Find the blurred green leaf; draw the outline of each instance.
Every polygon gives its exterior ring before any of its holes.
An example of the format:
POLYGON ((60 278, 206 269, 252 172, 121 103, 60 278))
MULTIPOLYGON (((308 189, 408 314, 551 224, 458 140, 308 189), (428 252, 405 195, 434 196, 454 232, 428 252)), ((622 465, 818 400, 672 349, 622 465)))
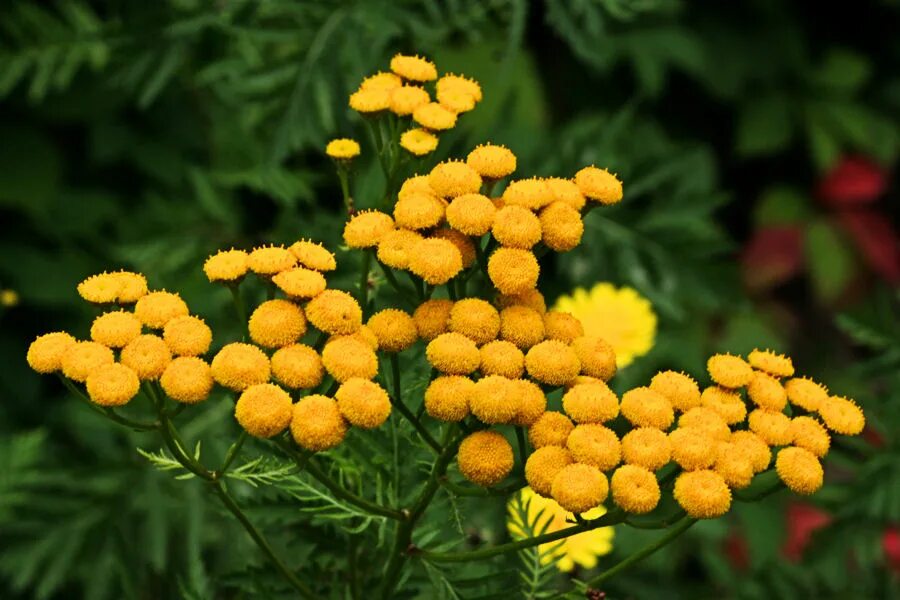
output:
POLYGON ((818 220, 813 222, 807 227, 804 250, 811 279, 817 296, 825 302, 830 302, 836 299, 838 295, 842 293, 853 277, 855 262, 852 254, 845 240, 833 224, 825 220, 818 220))

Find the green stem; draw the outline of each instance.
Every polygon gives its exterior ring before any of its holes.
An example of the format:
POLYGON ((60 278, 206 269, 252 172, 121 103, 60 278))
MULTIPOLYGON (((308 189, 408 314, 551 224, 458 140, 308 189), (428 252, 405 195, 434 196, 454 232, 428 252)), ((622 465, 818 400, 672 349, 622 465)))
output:
POLYGON ((57 374, 60 380, 70 393, 75 396, 95 412, 107 418, 116 423, 137 431, 150 431, 159 428, 159 422, 142 422, 133 420, 118 414, 113 408, 107 407, 101 407, 92 402, 89 397, 76 387, 71 381, 67 379, 61 374, 57 374))
POLYGON ((524 431, 523 427, 515 426, 516 434, 517 444, 519 451, 521 464, 523 469, 526 461, 526 449, 527 449, 524 431))
POLYGON ((683 509, 679 509, 677 512, 661 519, 653 520, 643 520, 638 517, 632 518, 630 517, 625 520, 625 524, 637 529, 666 529, 681 520, 686 514, 683 509))
POLYGON ((410 296, 410 292, 399 283, 391 269, 376 259, 376 262, 383 273, 390 286, 408 303, 414 308, 417 304, 410 296))
POLYGON ((391 404, 400 411, 401 415, 411 423, 425 443, 438 455, 441 451, 441 446, 434 438, 427 429, 421 422, 409 409, 402 400, 401 380, 400 375, 399 361, 396 353, 392 353, 388 355, 392 371, 393 392, 390 396, 391 404))
POLYGON ((231 293, 236 313, 241 326, 242 331, 246 332, 247 320, 246 308, 240 292, 239 284, 235 283, 227 285, 227 286, 231 293))
POLYGON ((671 542, 692 526, 698 520, 688 517, 684 517, 677 525, 656 541, 646 546, 637 552, 631 555, 604 572, 586 582, 589 586, 594 587, 598 586, 614 576, 627 569, 636 563, 651 555, 671 542))
POLYGON ((342 163, 337 163, 337 173, 340 183, 345 208, 348 215, 352 214, 354 210, 353 201, 350 195, 349 184, 349 173, 347 167, 342 163))
POLYGON ((220 476, 226 472, 238 455, 242 447, 248 436, 246 430, 242 430, 237 440, 232 444, 227 453, 223 463, 217 474, 220 476))
POLYGON ((508 485, 500 488, 485 488, 465 486, 451 481, 445 477, 441 479, 441 485, 458 496, 481 497, 493 497, 500 496, 505 497, 525 487, 528 483, 523 479, 519 479, 508 485))
POLYGON ((359 285, 359 295, 358 297, 360 306, 363 312, 364 318, 367 312, 369 281, 369 274, 371 266, 372 254, 372 250, 364 250, 363 255, 362 266, 359 285))

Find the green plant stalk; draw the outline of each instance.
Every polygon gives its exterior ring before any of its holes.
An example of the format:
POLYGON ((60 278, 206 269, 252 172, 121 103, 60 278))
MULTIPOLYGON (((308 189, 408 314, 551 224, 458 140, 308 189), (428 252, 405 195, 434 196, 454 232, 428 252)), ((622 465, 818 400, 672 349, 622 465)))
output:
POLYGON ((231 293, 235 309, 239 322, 241 323, 242 335, 245 335, 247 319, 246 308, 240 292, 239 283, 231 283, 226 286, 231 293))
POLYGON ((400 411, 401 415, 411 423, 425 443, 439 456, 442 450, 441 446, 434 438, 421 422, 409 409, 402 400, 402 396, 399 361, 396 353, 390 353, 389 356, 392 372, 393 392, 390 396, 391 404, 400 411))
POLYGON ((220 476, 227 472, 228 469, 239 454, 242 447, 248 436, 246 430, 242 430, 238 438, 231 446, 227 452, 223 463, 218 472, 214 473, 215 476, 220 476))
POLYGON ((670 543, 697 522, 697 519, 684 517, 677 525, 657 540, 634 553, 604 572, 586 582, 590 587, 596 587, 640 561, 654 553, 670 543))
POLYGON ((111 408, 107 407, 100 407, 94 403, 69 380, 65 378, 62 374, 57 373, 60 380, 70 393, 86 404, 90 408, 95 412, 120 425, 139 431, 149 431, 156 430, 159 426, 159 422, 139 422, 120 415, 111 408))
POLYGON ((364 318, 367 314, 368 296, 369 284, 368 286, 370 267, 371 269, 372 251, 366 249, 363 253, 362 265, 361 269, 359 287, 359 294, 358 298, 360 306, 363 312, 364 318))
POLYGON ((391 269, 376 258, 376 262, 389 284, 401 297, 405 301, 411 306, 415 307, 417 303, 410 297, 410 292, 399 283, 391 269))
POLYGON ((487 497, 506 496, 519 490, 526 486, 527 482, 523 479, 517 479, 511 483, 505 486, 497 488, 491 488, 471 487, 459 484, 451 481, 446 477, 442 477, 440 483, 444 487, 456 495, 460 496, 477 497, 487 497))
POLYGON ((337 174, 339 179, 345 209, 348 215, 352 214, 354 209, 352 197, 350 196, 349 181, 349 171, 346 164, 342 162, 338 162, 336 165, 337 174))

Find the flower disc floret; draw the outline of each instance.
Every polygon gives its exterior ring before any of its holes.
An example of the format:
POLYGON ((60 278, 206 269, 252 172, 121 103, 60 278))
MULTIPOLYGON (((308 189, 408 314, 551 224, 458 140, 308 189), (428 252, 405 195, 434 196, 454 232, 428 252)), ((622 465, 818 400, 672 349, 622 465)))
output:
POLYGON ((466 375, 473 372, 479 367, 481 358, 478 348, 474 341, 461 334, 453 332, 449 332, 438 335, 426 346, 426 356, 429 363, 441 373, 453 375, 466 375))
POLYGON ((238 281, 245 276, 249 269, 249 255, 244 250, 238 250, 232 249, 220 251, 206 259, 203 268, 205 274, 210 282, 224 282, 228 283, 238 281))
POLYGON ((637 387, 622 395, 620 410, 622 415, 636 427, 653 427, 663 430, 668 429, 674 419, 674 413, 671 403, 668 398, 648 387, 637 387))
POLYGON ((687 471, 709 468, 714 465, 717 455, 716 450, 717 446, 716 441, 708 432, 698 428, 690 427, 679 427, 669 434, 672 459, 682 468, 687 471))
POLYGON ((584 328, 580 320, 568 312, 555 311, 549 311, 543 315, 545 337, 548 339, 557 340, 570 344, 576 339, 585 335, 584 328))
POLYGON ((716 383, 724 387, 733 389, 745 386, 749 384, 753 376, 753 368, 745 361, 739 357, 727 354, 717 354, 710 357, 707 362, 707 368, 711 378, 716 383))
POLYGON ((241 391, 252 385, 268 382, 271 372, 270 361, 264 352, 254 345, 243 343, 232 343, 226 345, 216 354, 211 363, 211 369, 212 375, 216 382, 229 389, 236 391, 241 391))
POLYGON ((315 297, 326 289, 327 285, 325 277, 317 271, 298 266, 292 269, 281 272, 273 276, 272 282, 289 297, 297 299, 307 299, 315 297))
POLYGON ((270 438, 280 433, 286 429, 291 421, 292 403, 290 395, 278 386, 270 383, 251 385, 243 391, 235 406, 235 416, 239 424, 251 435, 261 438, 270 438))
POLYGON ((293 252, 281 246, 264 246, 256 248, 249 253, 248 262, 249 268, 255 273, 261 276, 270 277, 278 273, 292 268, 297 264, 298 260, 293 252))
POLYGON ((400 146, 415 156, 424 156, 432 152, 437 148, 439 141, 438 137, 434 134, 427 130, 422 128, 412 128, 401 134, 400 141, 400 146))
POLYGON ((456 302, 450 311, 449 326, 450 331, 462 334, 480 345, 496 339, 500 331, 501 321, 498 311, 487 301, 477 298, 466 298, 456 302))
POLYGON ((541 229, 541 238, 546 246, 557 252, 567 252, 580 245, 584 230, 584 224, 580 212, 567 203, 559 201, 555 201, 540 211, 539 218, 541 229))
POLYGON ((456 113, 436 102, 431 102, 416 108, 413 113, 413 120, 424 128, 431 131, 442 131, 451 129, 456 125, 457 117, 456 113))
POLYGON ((326 154, 333 159, 338 160, 350 160, 356 157, 360 154, 360 147, 359 143, 352 139, 346 138, 339 138, 329 141, 326 147, 326 154))
POLYGON ((352 378, 360 378, 368 380, 374 379, 378 371, 378 359, 371 346, 360 340, 350 336, 341 336, 328 341, 322 351, 322 362, 327 372, 338 382, 344 382, 352 378))
POLYGON ((105 313, 97 317, 92 324, 90 332, 91 340, 112 348, 122 348, 135 338, 141 334, 142 323, 133 313, 120 310, 105 313))
POLYGON ((333 271, 336 267, 336 261, 334 255, 320 244, 306 240, 299 240, 290 246, 289 250, 295 257, 301 266, 315 271, 324 272, 333 271))
POLYGON ((553 480, 562 469, 574 462, 570 452, 566 449, 556 446, 545 446, 534 451, 528 458, 525 465, 525 477, 528 484, 537 494, 546 497, 550 497, 553 480))
POLYGON ((366 210, 354 214, 346 224, 343 233, 343 238, 348 247, 358 249, 376 247, 385 234, 394 229, 394 220, 387 214, 374 210, 366 210))
POLYGON ((780 450, 776 458, 775 467, 779 477, 790 490, 802 495, 811 495, 823 487, 824 473, 822 465, 813 453, 806 449, 797 447, 788 447, 780 450))
POLYGON ((437 77, 437 71, 434 63, 424 58, 414 55, 410 55, 396 54, 391 60, 390 65, 391 71, 405 80, 420 82, 434 81, 437 77))
POLYGON ((134 309, 135 316, 146 326, 152 329, 161 329, 173 318, 190 314, 187 305, 178 294, 164 291, 154 291, 145 295, 138 300, 134 309))
POLYGON ((609 484, 605 475, 595 467, 584 464, 575 463, 562 468, 554 478, 551 489, 551 496, 566 510, 579 515, 598 506, 607 498, 609 491, 609 484))
POLYGON ((714 411, 729 425, 737 424, 742 422, 746 419, 747 413, 746 405, 743 401, 739 392, 718 386, 710 386, 705 389, 701 395, 701 405, 714 411))
POLYGON ((535 211, 549 204, 553 199, 552 195, 543 180, 535 178, 511 181, 504 191, 502 197, 503 201, 506 206, 519 206, 530 210, 535 211))
POLYGON ((680 474, 676 480, 673 493, 675 499, 691 518, 700 519, 710 519, 719 517, 727 513, 730 508, 732 498, 730 489, 722 476, 714 471, 710 470, 698 470, 680 474))
POLYGON ((337 401, 322 395, 313 394, 303 398, 293 406, 290 422, 290 428, 292 436, 296 443, 305 449, 316 452, 330 449, 336 447, 344 440, 348 426, 338 407, 337 401))
POLYGON ((475 383, 469 378, 461 376, 439 376, 430 383, 425 391, 424 402, 427 413, 433 418, 448 422, 457 422, 463 420, 469 413, 469 400, 473 391, 475 383))
POLYGON ((263 302, 254 311, 250 317, 248 324, 249 337, 257 344, 266 348, 279 348, 293 343, 299 339, 307 330, 306 318, 301 308, 289 300, 276 299, 263 302))
POLYGON ((440 238, 428 238, 416 243, 413 247, 410 259, 409 270, 430 285, 443 285, 459 273, 463 267, 462 256, 459 250, 451 241, 440 238))
POLYGON ((160 385, 167 396, 178 402, 189 404, 194 404, 205 400, 211 392, 214 384, 210 365, 200 358, 195 356, 182 356, 174 359, 169 363, 160 379, 160 385))
POLYGON ((471 193, 458 196, 451 201, 446 210, 446 217, 449 225, 463 234, 471 236, 481 236, 491 230, 497 210, 489 198, 479 193, 471 193))
POLYGON ((484 144, 478 146, 469 153, 466 160, 467 164, 477 171, 483 178, 493 180, 501 179, 510 175, 515 171, 517 164, 516 155, 503 145, 484 144))
POLYGON ((532 381, 523 379, 517 379, 512 381, 519 404, 519 409, 513 421, 515 425, 526 427, 530 427, 545 413, 547 401, 546 397, 540 387, 532 381))
POLYGON ((546 340, 532 347, 526 355, 526 368, 530 376, 536 380, 549 385, 558 386, 564 386, 570 383, 578 376, 581 364, 576 353, 570 346, 555 340, 546 340))
POLYGON ((291 389, 311 389, 317 387, 322 381, 324 374, 324 368, 320 357, 314 348, 303 344, 292 344, 279 349, 271 356, 271 369, 273 377, 282 385, 291 389))
POLYGON ((497 432, 487 430, 475 432, 466 437, 460 445, 457 457, 459 471, 467 480, 484 487, 495 485, 504 479, 512 469, 514 462, 513 451, 511 446, 504 436, 497 432))
POLYGON ((845 435, 856 435, 862 432, 865 426, 865 417, 861 408, 854 402, 846 398, 831 395, 819 404, 818 413, 828 428, 837 433, 845 435))
POLYGON ((489 424, 503 424, 510 423, 518 413, 519 406, 518 399, 515 394, 516 389, 510 379, 495 375, 488 375, 476 381, 469 396, 469 409, 474 416, 484 423, 489 424))
POLYGON ((543 341, 545 337, 545 329, 543 316, 533 309, 523 305, 514 305, 504 308, 500 313, 500 337, 504 340, 511 342, 521 349, 526 350, 543 341))
POLYGON ((403 310, 395 309, 384 309, 370 317, 366 326, 373 332, 378 341, 379 348, 385 352, 394 353, 405 350, 414 344, 418 339, 418 334, 415 322, 411 316, 403 310))
POLYGON ((785 407, 787 403, 787 398, 785 390, 779 381, 769 374, 755 370, 747 387, 747 393, 749 398, 759 407, 776 411, 782 411, 785 407))
POLYGON ((540 271, 539 264, 534 254, 528 250, 513 248, 501 247, 494 251, 488 261, 488 273, 492 283, 502 294, 522 294, 536 287, 540 271))
POLYGON ((623 194, 622 182, 613 174, 604 169, 591 166, 579 170, 576 174, 574 180, 580 191, 587 197, 605 205, 614 204, 622 200, 623 194))
POLYGON ((789 444, 791 440, 790 420, 784 413, 763 409, 756 409, 751 412, 748 417, 748 421, 749 429, 756 434, 770 446, 780 446, 789 444))
POLYGON ((562 404, 565 412, 575 423, 601 423, 610 421, 619 415, 619 401, 615 393, 604 383, 599 380, 595 383, 575 384, 563 395, 562 404))
POLYGON ((362 324, 362 310, 358 302, 349 293, 339 290, 327 289, 314 298, 306 305, 305 314, 311 324, 319 330, 332 335, 348 335, 357 332, 362 324))
POLYGON ((395 269, 404 270, 408 268, 412 249, 416 243, 424 239, 421 235, 414 231, 406 229, 396 229, 384 235, 379 243, 377 251, 377 257, 380 262, 387 266, 395 269))
POLYGON ((454 198, 467 194, 475 194, 481 189, 482 179, 477 171, 464 162, 452 160, 440 163, 433 168, 428 177, 428 181, 432 189, 440 196, 447 198, 454 198))
POLYGON ((419 337, 427 341, 431 341, 439 335, 448 331, 449 317, 454 303, 450 300, 444 299, 432 299, 424 302, 417 307, 412 315, 415 322, 419 337))
POLYGON ((128 367, 119 363, 109 363, 100 366, 92 371, 86 380, 86 390, 91 401, 98 405, 107 407, 120 406, 126 404, 139 393, 140 381, 136 373, 128 367))
POLYGON ((566 446, 576 462, 590 465, 596 467, 602 471, 609 471, 621 462, 621 444, 619 439, 611 429, 597 423, 577 424, 567 438, 566 446))
POLYGON ((621 465, 613 474, 610 480, 611 492, 614 502, 626 512, 634 514, 644 514, 652 511, 658 505, 661 495, 659 484, 654 474, 647 469, 636 465, 621 465))
POLYGON ((155 380, 159 379, 172 359, 171 351, 162 338, 155 335, 145 334, 137 337, 123 348, 120 355, 120 362, 135 371, 141 380, 155 380))
POLYGON ((539 448, 550 445, 565 447, 569 435, 575 427, 571 420, 565 415, 561 413, 552 411, 546 411, 529 427, 528 434, 529 441, 534 448, 539 448))
POLYGON ((615 375, 617 369, 615 351, 609 343, 597 336, 583 336, 575 339, 571 344, 580 362, 582 374, 608 381, 615 375))
POLYGON ((633 429, 623 436, 621 440, 623 462, 636 465, 655 471, 668 464, 671 458, 672 447, 668 435, 659 429, 642 427, 633 429))
POLYGON ((30 344, 27 354, 27 362, 32 369, 39 373, 46 374, 61 370, 63 359, 77 343, 74 337, 64 332, 53 332, 39 336, 30 344))
POLYGON ((510 342, 499 340, 495 340, 483 345, 480 349, 481 359, 480 370, 483 375, 496 375, 511 379, 518 379, 524 371, 524 354, 515 345, 510 342))
POLYGON ((196 356, 204 354, 208 351, 212 341, 212 331, 203 319, 195 316, 187 315, 174 318, 167 323, 163 330, 163 338, 173 354, 177 356, 196 356))
POLYGON ((335 395, 339 410, 343 416, 351 425, 365 429, 373 429, 382 425, 390 415, 391 409, 391 403, 387 393, 380 385, 367 379, 351 378, 341 384, 335 395))
POLYGON ((521 206, 507 205, 496 212, 491 231, 494 238, 503 246, 513 248, 530 249, 541 240, 541 221, 532 211, 521 206))

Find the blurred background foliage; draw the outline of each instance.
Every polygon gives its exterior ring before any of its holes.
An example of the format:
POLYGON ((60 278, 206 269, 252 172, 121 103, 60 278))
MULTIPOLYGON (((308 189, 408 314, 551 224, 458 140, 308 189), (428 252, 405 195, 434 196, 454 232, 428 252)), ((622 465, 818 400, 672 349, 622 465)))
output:
MULTIPOLYGON (((519 173, 568 176, 585 164, 608 166, 625 181, 625 202, 586 219, 586 245, 544 263, 547 299, 600 280, 634 287, 651 300, 660 318, 656 347, 615 378, 619 390, 644 383, 659 368, 684 369, 704 380, 704 357, 716 350, 744 352, 758 346, 790 352, 801 369, 860 401, 871 421, 863 442, 834 449, 825 490, 803 503, 777 496, 696 526, 671 547, 608 584, 607 597, 886 598, 897 594, 900 563, 900 327, 897 187, 892 177, 900 141, 900 5, 889 0, 842 4, 761 0, 739 3, 665 0, 477 1, 100 0, 6 1, 0 7, 0 287, 4 289, 0 338, 0 597, 51 598, 269 597, 285 591, 238 527, 196 485, 153 470, 133 448, 158 449, 147 435, 113 430, 65 396, 61 387, 26 370, 25 349, 37 333, 61 328, 85 336, 93 313, 76 299, 75 284, 94 272, 126 266, 149 274, 152 286, 176 289, 221 332, 227 326, 228 293, 207 285, 199 265, 217 248, 313 237, 337 247, 343 220, 339 187, 322 149, 330 137, 363 134, 362 122, 345 105, 362 76, 383 67, 395 51, 419 52, 434 59, 441 71, 464 72, 482 82, 486 100, 442 141, 436 158, 462 155, 482 140, 508 144, 519 156, 519 173)), ((265 484, 289 476, 276 461, 248 465, 240 497, 294 565, 309 564, 320 582, 339 582, 348 561, 346 539, 379 539, 383 529, 344 506, 325 504, 307 483, 276 493, 265 484), (312 507, 311 515, 297 510, 297 497, 312 507)), ((408 596, 470 598, 522 588, 527 597, 547 596, 563 577, 537 568, 525 556, 444 570, 420 564, 407 583, 408 596)), ((459 506, 444 497, 419 534, 424 538, 458 529, 474 544, 506 536, 503 501, 467 500, 459 506)), ((392 438, 355 436, 335 458, 342 478, 370 490, 407 461, 377 464, 392 438)), ((210 402, 183 427, 207 456, 220 456, 236 434, 228 403, 210 402)), ((363 162, 353 184, 358 205, 372 205, 383 186, 375 164, 363 162)), ((621 530, 601 567, 644 543, 653 533, 621 530)), ((341 250, 336 284, 348 286, 357 258, 341 250)))

